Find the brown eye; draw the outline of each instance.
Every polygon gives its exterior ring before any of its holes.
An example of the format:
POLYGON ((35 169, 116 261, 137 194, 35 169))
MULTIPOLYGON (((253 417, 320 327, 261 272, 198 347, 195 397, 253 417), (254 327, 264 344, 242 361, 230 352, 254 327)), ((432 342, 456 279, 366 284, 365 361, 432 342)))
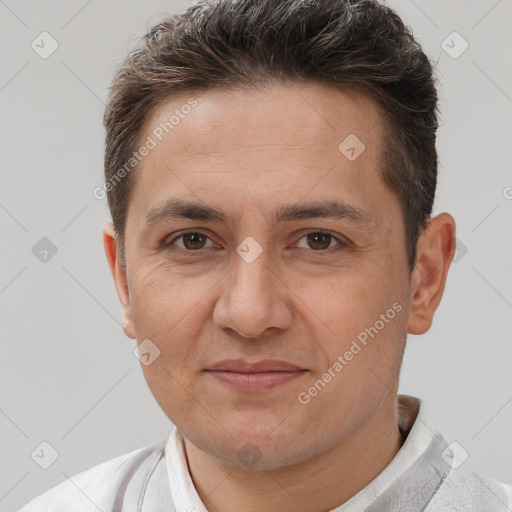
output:
POLYGON ((317 250, 324 250, 329 248, 332 238, 331 234, 326 233, 318 232, 316 233, 311 233, 307 235, 307 241, 310 247, 317 250))
POLYGON ((191 250, 195 250, 202 249, 208 239, 207 235, 197 232, 190 232, 182 235, 177 239, 183 239, 183 245, 185 249, 191 250))

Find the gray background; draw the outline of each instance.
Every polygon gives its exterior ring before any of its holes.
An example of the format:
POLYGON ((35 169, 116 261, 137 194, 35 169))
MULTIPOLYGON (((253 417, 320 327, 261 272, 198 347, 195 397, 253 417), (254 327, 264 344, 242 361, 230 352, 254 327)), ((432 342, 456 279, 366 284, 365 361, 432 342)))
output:
MULTIPOLYGON (((135 341, 123 336, 121 311, 102 248, 101 228, 109 218, 106 201, 93 198, 92 190, 102 183, 103 136, 102 116, 106 94, 114 70, 141 35, 168 13, 181 11, 193 1, 38 1, 0 0, 0 41, 2 48, 0 67, 0 229, 2 244, 0 281, 1 352, 0 363, 0 511, 12 511, 37 494, 76 473, 115 456, 167 438, 171 425, 146 387, 139 362, 134 356, 135 341), (43 30, 49 32, 60 46, 48 59, 42 59, 30 46, 43 30), (45 440, 60 456, 46 471, 34 462, 30 454, 45 440), (44 264, 31 250, 42 237, 48 237, 59 250, 44 264)), ((512 377, 511 373, 512 267, 512 188, 511 160, 512 104, 511 0, 449 1, 390 1, 439 67, 442 120, 437 143, 441 164, 435 212, 450 211, 457 221, 459 243, 456 263, 451 268, 444 297, 429 334, 410 337, 403 366, 400 392, 422 397, 433 422, 449 441, 458 441, 469 453, 468 463, 482 473, 504 481, 512 481, 512 377), (445 39, 455 52, 461 49, 461 40, 449 35, 456 30, 470 47, 456 59, 448 55, 441 46, 445 39)))

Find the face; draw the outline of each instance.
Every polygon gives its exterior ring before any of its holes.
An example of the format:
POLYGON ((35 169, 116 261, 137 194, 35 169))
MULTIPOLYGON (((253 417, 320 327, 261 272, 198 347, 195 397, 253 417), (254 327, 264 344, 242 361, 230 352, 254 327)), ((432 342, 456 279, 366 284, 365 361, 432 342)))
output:
POLYGON ((307 460, 342 442, 364 425, 396 386, 407 330, 410 296, 402 214, 398 197, 387 188, 379 173, 384 128, 377 104, 367 97, 317 84, 294 86, 274 86, 258 91, 219 91, 193 95, 193 108, 181 108, 191 100, 189 96, 168 103, 146 119, 140 141, 150 136, 157 142, 140 164, 128 210, 126 232, 126 273, 121 272, 116 281, 124 305, 127 332, 160 354, 150 364, 142 366, 147 383, 162 409, 187 439, 204 452, 239 466, 246 450, 254 450, 266 468, 307 460), (179 110, 179 120, 160 141, 153 136, 155 129, 179 110))

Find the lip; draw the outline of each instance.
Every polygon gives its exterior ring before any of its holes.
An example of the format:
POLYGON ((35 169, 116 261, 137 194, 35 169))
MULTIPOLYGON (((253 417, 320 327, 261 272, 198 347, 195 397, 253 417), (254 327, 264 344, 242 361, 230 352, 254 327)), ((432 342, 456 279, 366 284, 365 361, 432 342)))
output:
POLYGON ((220 361, 206 370, 219 371, 226 371, 242 373, 276 372, 282 372, 302 370, 302 369, 286 361, 280 360, 269 359, 251 363, 243 360, 244 359, 230 359, 228 360, 220 361))
POLYGON ((232 359, 219 362, 204 371, 222 382, 239 391, 256 391, 273 388, 284 384, 305 374, 308 370, 300 368, 288 362, 280 360, 263 360, 252 363, 239 359, 232 359))

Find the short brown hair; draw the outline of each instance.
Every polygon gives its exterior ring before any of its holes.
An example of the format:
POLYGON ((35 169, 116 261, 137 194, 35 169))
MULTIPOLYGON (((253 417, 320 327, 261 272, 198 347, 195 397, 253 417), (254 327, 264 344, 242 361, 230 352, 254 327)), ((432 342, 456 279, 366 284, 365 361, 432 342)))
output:
MULTIPOLYGON (((140 46, 130 53, 113 80, 104 119, 106 131, 105 166, 105 181, 109 184, 136 150, 143 121, 163 103, 179 95, 221 88, 249 88, 267 84, 311 81, 365 93, 377 101, 384 115, 386 130, 380 171, 386 183, 399 197, 405 223, 407 259, 410 273, 415 265, 417 239, 430 220, 437 182, 437 155, 435 144, 437 121, 437 93, 434 82, 433 67, 410 31, 394 11, 375 0, 204 0, 154 26, 143 38, 140 46)), ((126 216, 137 167, 125 177, 106 190, 123 263, 126 216)))

